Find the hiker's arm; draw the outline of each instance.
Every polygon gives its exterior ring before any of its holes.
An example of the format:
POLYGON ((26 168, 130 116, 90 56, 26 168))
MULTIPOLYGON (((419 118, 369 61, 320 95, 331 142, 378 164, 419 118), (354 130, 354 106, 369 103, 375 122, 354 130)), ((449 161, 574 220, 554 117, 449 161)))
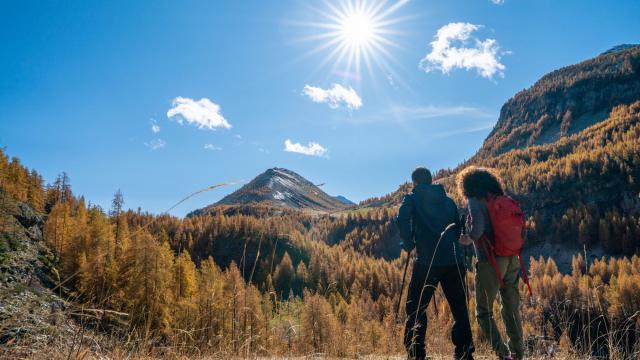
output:
POLYGON ((482 210, 483 205, 481 201, 474 198, 470 198, 468 202, 469 212, 470 216, 470 220, 468 223, 467 233, 474 241, 479 239, 483 234, 485 230, 485 221, 484 214, 482 210))
POLYGON ((472 245, 473 241, 469 237, 466 232, 466 227, 465 221, 466 217, 464 213, 466 209, 464 209, 462 214, 459 209, 455 205, 456 227, 456 232, 458 236, 458 243, 464 247, 468 247, 472 245))
POLYGON ((463 231, 464 225, 465 225, 463 219, 460 214, 458 207, 454 204, 453 209, 454 209, 455 229, 457 235, 461 235, 463 231))
POLYGON ((414 248, 415 244, 413 237, 413 232, 412 219, 414 211, 414 205, 411 196, 407 195, 406 194, 401 205, 399 211, 397 218, 397 223, 399 230, 400 236, 402 240, 400 246, 408 252, 410 252, 414 248))

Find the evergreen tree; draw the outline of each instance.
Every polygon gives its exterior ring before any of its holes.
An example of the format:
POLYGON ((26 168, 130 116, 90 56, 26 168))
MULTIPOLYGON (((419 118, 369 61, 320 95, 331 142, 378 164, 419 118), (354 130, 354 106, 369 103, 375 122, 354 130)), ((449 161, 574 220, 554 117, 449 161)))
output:
POLYGON ((173 270, 174 256, 168 244, 159 244, 147 231, 140 231, 136 236, 135 242, 136 246, 134 250, 135 259, 132 271, 127 286, 127 292, 131 300, 129 311, 132 317, 132 324, 145 339, 155 334, 169 335, 171 331, 171 305, 173 301, 173 296, 171 290, 173 286, 173 270))
POLYGON ((185 250, 180 253, 176 258, 174 269, 174 283, 176 287, 175 294, 175 299, 181 299, 188 298, 194 295, 197 288, 196 268, 188 252, 185 250))
POLYGON ((275 286, 279 294, 284 298, 288 298, 291 289, 292 283, 295 274, 291 259, 288 253, 286 250, 281 260, 274 273, 274 280, 275 286))

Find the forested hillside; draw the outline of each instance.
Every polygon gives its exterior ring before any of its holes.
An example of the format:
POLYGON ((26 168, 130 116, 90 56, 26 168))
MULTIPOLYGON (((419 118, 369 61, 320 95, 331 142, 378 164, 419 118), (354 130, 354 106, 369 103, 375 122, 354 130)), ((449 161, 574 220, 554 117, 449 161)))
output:
MULTIPOLYGON (((640 142, 640 101, 614 108, 606 120, 598 123, 580 133, 562 139, 555 143, 530 147, 511 151, 496 157, 475 161, 474 164, 495 168, 503 176, 507 189, 521 201, 529 215, 529 239, 534 242, 545 241, 580 244, 589 247, 596 244, 602 245, 606 251, 612 254, 633 255, 640 250, 640 142)), ((442 181, 454 192, 454 173, 442 181)))
MULTIPOLYGON (((394 321, 406 253, 394 260, 372 257, 379 243, 378 234, 388 234, 391 214, 384 208, 342 216, 313 216, 291 210, 221 208, 215 213, 183 219, 123 210, 124 198, 118 191, 109 210, 104 210, 73 194, 68 176, 62 174, 55 183, 43 188, 39 175, 0 153, 2 240, 0 248, 0 285, 2 289, 1 306, 10 306, 12 314, 0 307, 0 355, 11 357, 58 354, 61 359, 83 353, 110 357, 199 355, 232 356, 321 354, 341 357, 401 353, 401 324, 394 321), (51 290, 65 300, 51 318, 39 310, 53 298, 27 277, 15 276, 20 270, 8 265, 29 254, 30 240, 18 238, 17 219, 25 224, 22 213, 13 210, 16 206, 45 216, 44 243, 52 252, 41 260, 49 264, 51 290), (11 315, 24 312, 32 314, 25 318, 11 315), (31 301, 20 302, 28 292, 31 301)), ((560 274, 553 260, 530 260, 534 294, 523 307, 529 353, 581 358, 586 354, 631 354, 636 350, 640 291, 640 261, 637 256, 629 259, 599 260, 590 266, 581 256, 574 257, 571 275, 560 274)), ((451 321, 443 296, 438 292, 429 311, 434 336, 429 337, 430 347, 444 354, 450 351, 447 332, 451 321)), ((478 354, 489 353, 485 345, 478 341, 478 354)))
MULTIPOLYGON (((496 168, 503 178, 508 192, 522 203, 528 216, 528 246, 544 243, 558 244, 573 249, 601 247, 608 254, 634 255, 640 250, 640 142, 640 47, 634 46, 601 55, 593 59, 555 71, 545 76, 529 89, 519 93, 503 106, 500 119, 476 156, 453 169, 439 171, 435 177, 437 182, 443 183, 461 208, 465 205, 455 186, 455 176, 464 167, 472 165, 496 168)), ((410 185, 404 183, 398 190, 385 196, 364 201, 359 205, 363 207, 393 207, 399 204, 410 185)))
POLYGON ((518 149, 533 145, 553 142, 565 136, 573 134, 606 118, 610 111, 616 106, 637 101, 640 95, 640 45, 602 54, 592 59, 554 71, 544 76, 531 87, 518 93, 504 104, 500 112, 500 116, 496 125, 477 154, 476 158, 485 158, 501 154, 513 149, 518 149))
MULTIPOLYGON (((564 245, 574 248, 601 246, 607 253, 615 255, 634 255, 640 250, 640 101, 627 105, 618 106, 603 120, 577 134, 565 137, 554 143, 532 146, 507 152, 498 156, 472 160, 453 170, 441 171, 436 175, 436 181, 444 185, 460 206, 465 204, 456 187, 455 178, 458 171, 469 165, 485 166, 497 169, 504 181, 507 191, 522 203, 528 218, 528 245, 547 242, 564 245)), ((383 197, 364 201, 360 205, 366 207, 394 208, 398 206, 403 196, 409 189, 409 184, 403 184, 398 190, 383 197)))

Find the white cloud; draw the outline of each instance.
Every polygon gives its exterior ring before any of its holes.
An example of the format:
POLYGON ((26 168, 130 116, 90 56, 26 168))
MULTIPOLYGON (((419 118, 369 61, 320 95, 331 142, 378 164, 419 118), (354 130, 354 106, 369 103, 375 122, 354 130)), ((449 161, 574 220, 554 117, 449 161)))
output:
POLYGON ((157 150, 165 147, 167 142, 161 139, 154 139, 152 140, 144 143, 145 145, 146 146, 152 150, 157 150))
POLYGON ((488 38, 481 40, 471 35, 483 26, 469 23, 457 22, 459 23, 450 23, 440 28, 431 43, 432 50, 420 61, 420 67, 427 72, 438 70, 445 74, 456 68, 460 68, 468 70, 476 69, 479 75, 486 78, 491 79, 497 74, 504 77, 505 66, 500 61, 501 56, 500 49, 496 40, 488 38), (469 44, 470 39, 474 44, 469 44))
POLYGON ((327 103, 332 110, 343 105, 353 110, 359 109, 362 105, 362 100, 353 88, 349 87, 348 89, 338 84, 332 84, 332 87, 328 89, 324 89, 317 87, 306 85, 303 90, 303 94, 309 97, 313 102, 320 103, 327 103))
POLYGON ((214 130, 219 127, 228 129, 232 126, 223 116, 220 111, 220 106, 207 98, 203 98, 197 101, 189 98, 177 97, 172 102, 172 108, 167 111, 167 117, 171 119, 174 118, 180 124, 186 122, 197 126, 202 129, 214 130))
POLYGON ((490 0, 493 4, 500 5, 504 4, 505 0, 490 0))
POLYGON ((220 151, 223 149, 220 147, 216 146, 212 144, 205 144, 204 147, 204 149, 209 150, 215 151, 214 150, 220 151))
POLYGON ((289 152, 297 153, 305 155, 321 157, 326 155, 328 150, 319 144, 314 142, 309 142, 306 146, 299 143, 293 143, 290 139, 286 139, 284 144, 285 144, 284 152, 289 152))
POLYGON ((155 134, 159 133, 161 129, 157 122, 157 120, 153 118, 150 119, 151 128, 150 126, 151 131, 155 134))

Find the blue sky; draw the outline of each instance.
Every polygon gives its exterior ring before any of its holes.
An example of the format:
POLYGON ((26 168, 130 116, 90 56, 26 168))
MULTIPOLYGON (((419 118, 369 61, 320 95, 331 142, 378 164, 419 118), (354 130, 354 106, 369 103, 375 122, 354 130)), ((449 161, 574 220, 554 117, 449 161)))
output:
MULTIPOLYGON (((51 181, 59 171, 68 171, 76 194, 84 194, 88 200, 106 207, 116 189, 122 189, 127 206, 160 213, 187 194, 211 184, 232 180, 249 180, 269 167, 285 167, 321 184, 329 194, 342 194, 355 201, 391 192, 408 179, 412 167, 421 164, 434 169, 452 167, 474 154, 496 121, 502 104, 518 91, 530 86, 542 75, 557 68, 584 60, 621 43, 640 43, 640 1, 601 1, 509 0, 439 1, 413 0, 397 5, 395 1, 363 1, 362 8, 390 13, 372 22, 371 11, 357 11, 359 1, 352 2, 352 11, 345 2, 255 1, 4 1, 0 2, 0 146, 51 181), (330 54, 341 45, 349 52, 368 47, 371 72, 363 60, 350 62, 330 54)), ((217 200, 239 185, 199 195, 171 212, 178 216, 217 200)))

